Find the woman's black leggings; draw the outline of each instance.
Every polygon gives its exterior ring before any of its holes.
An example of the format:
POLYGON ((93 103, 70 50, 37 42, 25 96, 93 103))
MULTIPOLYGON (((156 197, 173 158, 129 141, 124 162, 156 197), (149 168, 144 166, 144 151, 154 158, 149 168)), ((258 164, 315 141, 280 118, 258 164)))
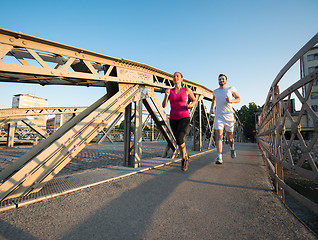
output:
POLYGON ((190 124, 190 117, 185 117, 187 118, 184 118, 176 120, 171 120, 170 118, 170 125, 172 129, 172 130, 177 142, 177 145, 180 145, 184 143, 184 139, 187 132, 189 128, 190 124))

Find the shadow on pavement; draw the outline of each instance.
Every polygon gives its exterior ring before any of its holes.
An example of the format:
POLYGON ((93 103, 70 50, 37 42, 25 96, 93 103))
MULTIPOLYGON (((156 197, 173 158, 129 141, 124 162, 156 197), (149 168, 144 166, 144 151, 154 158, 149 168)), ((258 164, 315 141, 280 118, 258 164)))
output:
MULTIPOLYGON (((147 175, 152 178, 148 181, 143 183, 134 189, 124 192, 120 197, 115 199, 102 207, 96 212, 66 235, 61 239, 83 239, 87 238, 124 239, 142 239, 142 236, 148 224, 150 224, 154 213, 160 204, 165 201, 178 185, 185 181, 188 181, 192 171, 184 172, 180 170, 180 163, 175 163, 165 167, 165 170, 159 169, 152 170, 151 175, 149 172, 141 173, 139 174, 147 175), (93 229, 97 230, 94 232, 91 230, 93 229)), ((207 166, 211 162, 206 162, 207 166)), ((135 176, 129 178, 133 180, 135 176)))

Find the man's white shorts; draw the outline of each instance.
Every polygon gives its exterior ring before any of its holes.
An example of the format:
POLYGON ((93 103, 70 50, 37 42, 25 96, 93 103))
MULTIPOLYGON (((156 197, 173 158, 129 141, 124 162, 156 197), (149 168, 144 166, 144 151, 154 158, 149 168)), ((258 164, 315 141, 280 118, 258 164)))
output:
POLYGON ((218 130, 223 130, 225 127, 225 131, 228 132, 234 132, 234 124, 235 122, 233 114, 225 114, 227 115, 216 116, 215 119, 215 129, 218 130))

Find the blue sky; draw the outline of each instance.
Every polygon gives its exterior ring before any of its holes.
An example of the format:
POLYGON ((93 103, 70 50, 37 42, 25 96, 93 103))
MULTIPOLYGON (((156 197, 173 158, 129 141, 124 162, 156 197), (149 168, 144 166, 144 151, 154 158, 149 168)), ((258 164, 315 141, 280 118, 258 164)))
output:
MULTIPOLYGON (((98 0, 94 1, 72 0, 38 1, 34 0, 24 1, 18 0, 1 2, 0 28, 16 31, 114 57, 127 59, 146 64, 171 73, 178 71, 182 72, 185 78, 206 86, 214 91, 218 86, 217 78, 219 73, 225 73, 228 77, 228 85, 235 86, 241 98, 241 103, 234 105, 235 110, 252 102, 262 106, 272 82, 280 70, 299 49, 317 33, 318 13, 318 0, 264 0, 218 1, 190 0, 175 1, 171 0, 155 1, 128 1, 124 0, 112 1, 98 0)), ((27 84, 1 83, 0 108, 10 108, 13 95, 21 93, 31 93, 47 99, 50 107, 71 106, 87 106, 91 104, 105 93, 105 89, 97 88, 54 86, 42 86, 27 84)), ((299 79, 298 66, 288 81, 293 82, 299 79)))

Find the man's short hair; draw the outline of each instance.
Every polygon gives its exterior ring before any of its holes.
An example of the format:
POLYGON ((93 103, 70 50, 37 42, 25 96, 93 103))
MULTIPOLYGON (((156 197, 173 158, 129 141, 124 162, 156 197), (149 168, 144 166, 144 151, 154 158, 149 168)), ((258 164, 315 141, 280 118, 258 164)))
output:
POLYGON ((227 76, 224 74, 219 74, 218 78, 221 78, 219 77, 224 76, 226 79, 227 81, 227 76))

